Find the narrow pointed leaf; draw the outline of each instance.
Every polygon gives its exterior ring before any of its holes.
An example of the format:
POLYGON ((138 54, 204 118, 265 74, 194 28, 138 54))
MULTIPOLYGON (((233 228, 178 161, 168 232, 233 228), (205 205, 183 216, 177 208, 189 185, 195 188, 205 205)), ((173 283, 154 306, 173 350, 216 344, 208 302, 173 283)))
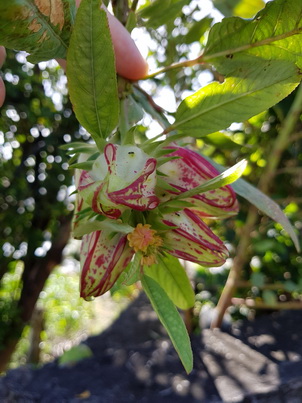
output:
POLYGON ((90 171, 92 169, 93 165, 93 161, 84 161, 86 162, 75 163, 69 166, 70 169, 80 169, 90 171))
POLYGON ((204 184, 182 193, 175 197, 174 199, 185 199, 196 195, 202 193, 212 190, 217 189, 230 184, 238 180, 243 173, 245 169, 247 164, 247 160, 243 160, 214 178, 207 181, 204 184))
POLYGON ((83 0, 78 10, 77 16, 73 32, 71 38, 67 58, 67 73, 69 90, 70 96, 76 116, 80 123, 92 136, 101 149, 103 145, 102 139, 105 139, 117 125, 119 108, 114 54, 112 44, 106 13, 104 10, 100 9, 100 0, 83 0))
MULTIPOLYGON (((270 218, 279 223, 290 236, 298 252, 300 252, 299 240, 295 231, 293 227, 290 222, 277 203, 274 202, 271 198, 267 196, 262 192, 247 182, 241 178, 231 185, 235 192, 247 200, 270 218)), ((225 168, 218 164, 208 157, 205 158, 214 165, 217 170, 221 171, 225 168)))
POLYGON ((172 256, 166 255, 162 257, 158 257, 158 263, 149 267, 144 267, 144 273, 155 280, 164 290, 168 296, 177 307, 181 309, 189 309, 194 305, 195 297, 192 287, 184 268, 180 263, 178 259, 172 256))
POLYGON ((142 282, 143 288, 151 302, 151 303, 161 322, 167 331, 172 342, 178 354, 187 373, 191 372, 193 365, 193 356, 191 348, 189 336, 183 321, 175 306, 157 282, 148 276, 144 275, 142 278, 142 282))
POLYGON ((299 240, 295 231, 293 227, 290 222, 277 203, 274 202, 274 201, 259 190, 242 179, 240 179, 232 185, 235 192, 246 199, 264 213, 275 221, 279 223, 290 236, 295 246, 297 251, 300 252, 299 240))
POLYGON ((22 50, 31 53, 27 60, 34 63, 55 58, 65 58, 69 42, 70 34, 74 20, 75 14, 75 6, 74 2, 67 0, 41 1, 37 0, 11 0, 9 1, 1 0, 0 5, 0 44, 8 48, 18 50, 22 50))

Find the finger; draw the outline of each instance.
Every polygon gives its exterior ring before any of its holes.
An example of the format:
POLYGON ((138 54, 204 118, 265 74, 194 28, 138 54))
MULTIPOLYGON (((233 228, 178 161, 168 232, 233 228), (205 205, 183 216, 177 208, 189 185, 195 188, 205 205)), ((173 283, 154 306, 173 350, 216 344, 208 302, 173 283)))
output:
POLYGON ((112 15, 107 11, 108 20, 115 54, 116 60, 116 67, 117 73, 126 78, 133 80, 137 80, 143 78, 147 74, 148 70, 148 65, 141 55, 129 33, 123 25, 112 15))
MULTIPOLYGON (((2 79, 0 77, 0 107, 2 106, 5 98, 5 87, 2 79)), ((0 67, 2 66, 5 60, 6 54, 5 48, 1 46, 0 47, 0 67)))
MULTIPOLYGON (((143 78, 147 74, 148 70, 148 64, 141 55, 129 33, 126 29, 113 15, 109 13, 105 6, 101 6, 107 13, 108 21, 112 39, 115 54, 116 64, 116 69, 118 74, 122 76, 131 80, 137 80, 143 78)), ((76 0, 77 7, 82 0, 76 0)))
POLYGON ((1 68, 5 60, 6 56, 6 52, 4 47, 2 46, 0 46, 0 66, 1 68))
POLYGON ((3 105, 5 97, 5 87, 2 79, 0 77, 0 108, 3 105))

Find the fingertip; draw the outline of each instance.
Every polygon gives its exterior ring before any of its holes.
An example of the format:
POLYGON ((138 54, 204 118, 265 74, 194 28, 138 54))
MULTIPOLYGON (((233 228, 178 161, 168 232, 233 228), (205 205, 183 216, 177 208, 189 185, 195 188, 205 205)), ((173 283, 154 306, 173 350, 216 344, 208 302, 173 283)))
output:
MULTIPOLYGON (((136 81, 143 78, 147 75, 149 68, 148 63, 144 60, 139 52, 136 47, 126 54, 122 51, 116 49, 115 54, 116 52, 116 65, 117 73, 122 76, 130 80, 136 81)), ((129 50, 129 44, 128 47, 129 50)))
POLYGON ((5 97, 5 88, 3 80, 0 77, 0 108, 3 105, 5 97))
POLYGON ((112 15, 106 10, 107 12, 109 26, 112 38, 113 45, 115 54, 116 64, 117 73, 126 78, 132 80, 138 80, 142 78, 147 74, 148 70, 148 64, 142 56, 139 51, 129 33, 123 25, 112 15))
POLYGON ((0 46, 0 66, 1 68, 5 60, 6 56, 6 51, 4 47, 2 46, 0 46))

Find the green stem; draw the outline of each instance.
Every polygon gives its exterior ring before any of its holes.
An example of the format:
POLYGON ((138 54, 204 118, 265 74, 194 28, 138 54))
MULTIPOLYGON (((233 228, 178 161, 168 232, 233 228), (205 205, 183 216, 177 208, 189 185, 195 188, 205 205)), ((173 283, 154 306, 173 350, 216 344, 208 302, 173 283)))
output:
POLYGON ((172 70, 186 67, 190 67, 202 62, 198 61, 200 60, 200 55, 198 58, 191 60, 187 60, 185 61, 172 64, 173 65, 166 66, 148 75, 147 75, 143 78, 144 80, 152 78, 158 75, 166 72, 172 70))
POLYGON ((188 60, 170 65, 171 66, 166 66, 144 77, 144 79, 152 78, 158 75, 166 72, 170 70, 193 66, 197 64, 203 64, 211 61, 217 58, 231 55, 242 52, 246 50, 271 44, 271 43, 282 40, 295 35, 301 34, 302 28, 300 27, 291 31, 281 34, 277 36, 267 38, 263 40, 257 42, 244 45, 232 49, 228 49, 208 55, 202 54, 196 58, 191 60, 188 60))
POLYGON ((138 4, 138 0, 133 0, 131 7, 131 9, 134 13, 135 12, 138 4))

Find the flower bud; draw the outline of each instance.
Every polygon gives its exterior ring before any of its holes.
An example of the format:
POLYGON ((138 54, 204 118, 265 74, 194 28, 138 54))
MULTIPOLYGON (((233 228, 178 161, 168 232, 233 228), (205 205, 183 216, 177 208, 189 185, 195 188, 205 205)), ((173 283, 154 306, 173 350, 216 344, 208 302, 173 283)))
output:
POLYGON ((92 171, 82 171, 79 183, 78 190, 81 196, 92 208, 96 212, 105 215, 110 218, 116 219, 128 208, 134 209, 139 211, 152 210, 158 206, 159 200, 155 194, 156 176, 156 159, 150 157, 137 147, 133 146, 120 146, 112 144, 108 144, 104 150, 104 154, 97 158, 93 166, 92 171))
MULTIPOLYGON (((173 146, 174 151, 166 156, 179 158, 171 160, 160 166, 159 171, 166 175, 162 179, 175 188, 175 192, 169 191, 171 193, 178 194, 190 190, 219 175, 219 173, 206 159, 199 154, 193 151, 183 147, 173 146)), ((238 204, 235 193, 230 186, 226 186, 219 188, 185 199, 195 206, 191 208, 201 217, 214 218, 225 218, 233 215, 238 212, 238 204)))
POLYGON ((86 298, 93 296, 100 296, 110 289, 131 260, 134 253, 133 249, 129 247, 127 240, 127 235, 119 233, 112 237, 112 231, 95 231, 89 234, 83 236, 82 241, 80 258, 81 268, 80 291, 81 297, 86 298))
POLYGON ((187 208, 181 211, 164 215, 162 220, 164 224, 173 227, 164 234, 164 245, 169 249, 169 253, 178 258, 197 263, 204 266, 219 266, 223 264, 228 256, 228 251, 221 240, 216 236, 194 211, 187 208))

